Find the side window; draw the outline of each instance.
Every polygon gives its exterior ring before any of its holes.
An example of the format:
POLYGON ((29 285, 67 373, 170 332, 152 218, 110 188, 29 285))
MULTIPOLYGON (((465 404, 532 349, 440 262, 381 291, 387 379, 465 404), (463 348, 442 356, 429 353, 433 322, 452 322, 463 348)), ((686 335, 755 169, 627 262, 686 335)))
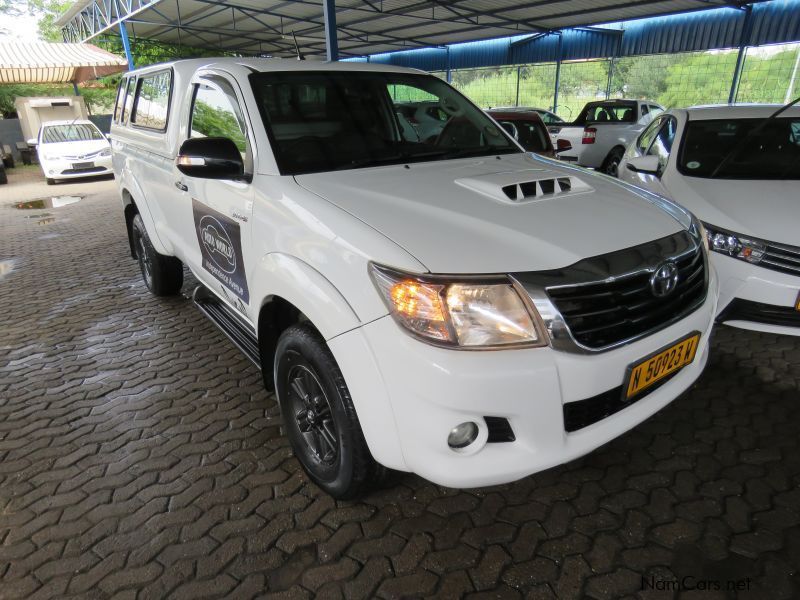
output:
POLYGON ((215 79, 214 83, 201 83, 196 86, 189 124, 189 137, 193 138, 202 137, 224 137, 232 140, 243 155, 248 165, 248 143, 245 123, 241 109, 233 91, 227 82, 215 79))
POLYGON ((130 77, 127 84, 126 88, 123 112, 122 114, 121 123, 127 123, 128 119, 130 115, 133 104, 133 98, 136 80, 136 77, 130 77))
POLYGON ((644 155, 658 132, 659 128, 663 124, 663 120, 659 119, 656 119, 642 132, 637 140, 636 147, 640 154, 644 155))
POLYGON ((164 71, 144 76, 139 79, 131 122, 140 127, 162 131, 166 129, 171 91, 171 71, 164 71))
POLYGON ((118 88, 114 109, 113 116, 113 120, 115 123, 119 123, 123 108, 124 98, 125 93, 127 85, 127 78, 122 78, 119 83, 118 88))
POLYGON ((649 105, 651 115, 655 116, 664 112, 664 109, 659 107, 660 106, 653 105, 649 105))
POLYGON ((675 135, 676 129, 676 122, 674 118, 663 119, 663 125, 659 130, 646 155, 658 156, 659 160, 659 169, 663 171, 668 161, 675 135))
POLYGON ((642 104, 641 107, 641 116, 644 116, 648 114, 649 112, 649 110, 648 105, 642 104))

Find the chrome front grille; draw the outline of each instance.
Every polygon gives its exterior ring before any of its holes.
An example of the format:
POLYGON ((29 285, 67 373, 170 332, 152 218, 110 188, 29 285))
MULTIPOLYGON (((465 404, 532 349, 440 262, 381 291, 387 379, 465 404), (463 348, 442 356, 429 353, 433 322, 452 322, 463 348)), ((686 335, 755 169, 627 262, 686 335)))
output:
POLYGON ((800 276, 800 248, 792 246, 770 242, 766 242, 766 250, 764 255, 758 264, 766 268, 798 276, 800 276))
POLYGON ((528 293, 546 325, 554 348, 576 352, 603 351, 648 335, 682 319, 702 305, 706 298, 708 285, 707 259, 701 241, 685 231, 667 237, 630 248, 586 259, 563 269, 544 272, 514 273, 513 277, 528 293), (671 292, 664 296, 658 296, 650 280, 658 268, 670 261, 677 267, 677 280, 671 292))
POLYGON ((705 298, 705 267, 702 250, 697 249, 673 260, 678 265, 678 281, 674 290, 669 296, 662 298, 653 295, 650 284, 651 271, 617 277, 612 280, 572 287, 563 287, 546 290, 565 320, 576 341, 589 348, 599 348, 642 335, 654 329, 673 316, 686 314, 705 298))

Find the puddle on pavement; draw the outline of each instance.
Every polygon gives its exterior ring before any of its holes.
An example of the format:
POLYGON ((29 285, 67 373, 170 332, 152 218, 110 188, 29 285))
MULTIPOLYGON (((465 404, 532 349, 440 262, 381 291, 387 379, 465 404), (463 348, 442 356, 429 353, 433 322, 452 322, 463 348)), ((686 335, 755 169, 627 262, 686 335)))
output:
POLYGON ((83 199, 85 196, 77 195, 62 195, 36 199, 30 201, 17 203, 15 208, 23 210, 35 210, 59 208, 76 203, 83 199))
POLYGON ((14 261, 10 260, 4 260, 0 262, 0 281, 13 270, 14 266, 14 261))

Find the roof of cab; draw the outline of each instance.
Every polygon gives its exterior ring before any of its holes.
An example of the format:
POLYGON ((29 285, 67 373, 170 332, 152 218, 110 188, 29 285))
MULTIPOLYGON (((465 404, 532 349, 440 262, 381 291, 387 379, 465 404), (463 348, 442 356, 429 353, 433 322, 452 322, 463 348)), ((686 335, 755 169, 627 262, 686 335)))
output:
MULTIPOLYGON (((784 105, 778 104, 738 104, 736 105, 713 105, 695 106, 684 109, 688 114, 689 119, 694 120, 706 120, 726 118, 766 118, 778 111, 784 105)), ((795 117, 800 116, 800 106, 796 105, 785 110, 780 116, 788 116, 795 117)))
POLYGON ((187 59, 155 64, 130 71, 124 75, 137 74, 162 70, 172 68, 184 74, 189 74, 201 68, 223 68, 235 65, 243 66, 257 72, 327 71, 374 72, 407 73, 412 74, 428 74, 423 71, 407 68, 374 63, 332 61, 304 60, 273 58, 210 57, 206 58, 187 59))

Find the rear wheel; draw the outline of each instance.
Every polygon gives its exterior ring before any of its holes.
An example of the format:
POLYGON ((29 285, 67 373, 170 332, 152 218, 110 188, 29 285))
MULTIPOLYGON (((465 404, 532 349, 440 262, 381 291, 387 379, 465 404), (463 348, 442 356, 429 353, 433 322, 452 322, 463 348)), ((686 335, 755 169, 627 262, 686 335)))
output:
POLYGON ((276 347, 274 370, 276 391, 288 437, 296 456, 311 479, 328 494, 338 499, 355 498, 385 478, 387 470, 372 458, 365 440, 348 388, 333 356, 319 332, 309 322, 290 326, 281 336, 276 347))
POLYGON ((144 281, 149 290, 156 296, 168 296, 177 294, 181 289, 183 282, 183 270, 182 263, 176 258, 160 254, 156 251, 151 242, 140 214, 135 214, 132 223, 132 235, 134 248, 144 281))
POLYGON ((603 172, 613 177, 618 177, 619 173, 619 166, 624 154, 624 150, 621 148, 614 148, 606 158, 602 168, 603 172))
POLYGON ((8 182, 7 175, 5 169, 0 169, 0 184, 5 184, 8 182))

